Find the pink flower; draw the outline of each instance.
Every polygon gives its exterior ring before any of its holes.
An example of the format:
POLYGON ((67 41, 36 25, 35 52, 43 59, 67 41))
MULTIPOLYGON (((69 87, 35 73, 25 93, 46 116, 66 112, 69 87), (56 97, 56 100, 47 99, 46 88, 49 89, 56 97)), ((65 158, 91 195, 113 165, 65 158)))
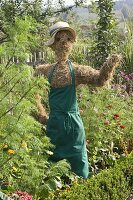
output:
POLYGON ((28 192, 17 191, 16 194, 21 197, 22 200, 32 200, 32 196, 27 193, 28 192))
POLYGON ((125 72, 121 71, 120 73, 123 78, 125 76, 125 72))
POLYGON ((109 125, 109 120, 105 120, 104 123, 104 125, 109 125))
POLYGON ((124 77, 126 81, 129 81, 130 80, 127 74, 125 77, 124 77))
POLYGON ((120 125, 121 130, 122 129, 125 129, 127 127, 124 125, 120 125))
POLYGON ((114 114, 113 119, 117 120, 118 118, 119 120, 120 115, 118 114, 114 114))
POLYGON ((133 72, 129 74, 128 77, 131 79, 133 79, 133 72))

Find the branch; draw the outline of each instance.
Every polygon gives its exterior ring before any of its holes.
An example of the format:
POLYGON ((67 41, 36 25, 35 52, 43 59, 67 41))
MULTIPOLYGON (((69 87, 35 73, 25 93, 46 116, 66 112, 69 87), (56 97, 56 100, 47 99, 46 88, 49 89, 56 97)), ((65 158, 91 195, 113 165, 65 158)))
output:
POLYGON ((10 63, 14 56, 15 53, 15 50, 14 50, 13 54, 11 57, 8 61, 5 67, 5 68, 8 68, 10 66, 9 64, 10 64, 10 63), (8 65, 9 65, 9 66, 8 65))
MULTIPOLYGON (((20 116, 19 114, 17 121, 13 124, 16 126, 17 125, 19 121, 21 116, 22 116, 23 112, 23 109, 20 113, 20 116)), ((9 133, 3 138, 1 139, 4 140, 10 135, 9 133)), ((1 150, 4 148, 2 147, 0 149, 1 150)), ((5 130, 7 127, 6 125, 6 127, 5 130)))
POLYGON ((0 119, 5 116, 5 115, 11 111, 17 106, 19 105, 19 104, 23 99, 29 92, 32 88, 33 90, 34 85, 33 87, 29 88, 29 90, 26 90, 28 91, 24 93, 24 94, 17 103, 5 112, 0 116, 0 119))
POLYGON ((10 157, 1 164, 1 166, 0 170, 2 170, 2 169, 6 163, 10 161, 15 155, 13 155, 10 157))
MULTIPOLYGON (((12 64, 12 63, 10 64, 10 63, 15 54, 15 50, 14 50, 13 54, 11 57, 8 61, 5 67, 6 70, 8 70, 12 64), (9 64, 10 64, 10 65, 9 64)), ((1 73, 0 76, 3 76, 5 72, 1 73)))
POLYGON ((1 100, 0 98, 0 102, 2 102, 3 99, 7 96, 8 96, 8 95, 13 89, 17 84, 18 82, 19 84, 20 79, 18 79, 12 87, 2 98, 1 100))
MULTIPOLYGON (((52 13, 55 14, 62 13, 72 9, 72 8, 76 6, 77 5, 71 5, 73 6, 64 7, 63 9, 55 11, 52 13)), ((48 9, 38 17, 40 18, 44 17, 49 16, 48 9)))
MULTIPOLYGON (((8 84, 16 77, 19 75, 17 74, 21 74, 19 73, 21 72, 17 73, 8 81, 3 85, 2 85, 4 82, 1 83, 1 85, 0 90, 8 84)), ((22 72, 23 72, 23 71, 22 70, 22 72)))
POLYGON ((7 42, 9 41, 7 40, 5 40, 9 37, 7 36, 1 39, 0 40, 0 44, 7 42))

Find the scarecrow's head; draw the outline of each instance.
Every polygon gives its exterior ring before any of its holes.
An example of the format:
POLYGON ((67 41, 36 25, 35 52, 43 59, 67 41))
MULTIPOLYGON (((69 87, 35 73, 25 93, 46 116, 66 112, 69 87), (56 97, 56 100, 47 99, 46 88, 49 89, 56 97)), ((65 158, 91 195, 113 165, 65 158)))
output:
POLYGON ((57 22, 57 23, 50 27, 50 31, 51 39, 45 44, 48 46, 52 48, 52 49, 55 53, 56 57, 58 57, 58 61, 60 58, 61 62, 63 60, 67 60, 69 55, 70 55, 73 45, 76 40, 76 35, 75 31, 71 28, 69 27, 68 23, 64 22, 57 22))

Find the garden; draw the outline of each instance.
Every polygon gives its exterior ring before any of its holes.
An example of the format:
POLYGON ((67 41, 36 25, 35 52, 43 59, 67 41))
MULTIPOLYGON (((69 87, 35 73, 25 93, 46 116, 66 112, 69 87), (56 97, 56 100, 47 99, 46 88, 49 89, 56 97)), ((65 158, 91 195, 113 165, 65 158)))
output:
POLYGON ((133 188, 133 86, 133 16, 125 17, 123 23, 126 28, 126 32, 121 32, 118 25, 120 23, 114 14, 114 6, 115 2, 112 0, 99 0, 90 4, 89 9, 98 16, 86 25, 89 29, 82 30, 81 25, 72 11, 73 7, 75 8, 84 6, 84 1, 74 1, 74 5, 66 7, 64 1, 60 1, 53 7, 50 0, 45 3, 42 1, 34 1, 1 0, 0 3, 0 199, 5 200, 59 200, 68 199, 73 200, 77 199, 84 200, 124 200, 128 199, 132 192, 133 188), (49 114, 48 95, 50 87, 47 79, 42 76, 34 77, 34 70, 39 64, 54 63, 54 55, 52 51, 44 45, 49 37, 48 27, 54 22, 59 20, 68 21, 77 31, 78 39, 73 49, 70 60, 75 63, 91 66, 98 69, 103 65, 109 55, 116 54, 121 54, 122 58, 122 62, 115 72, 112 80, 102 88, 94 87, 87 85, 80 85, 77 89, 77 97, 81 115, 85 129, 87 150, 89 161, 89 178, 85 180, 71 172, 71 168, 68 160, 63 160, 53 163, 49 161, 49 157, 53 154, 54 146, 46 135, 46 124, 41 124, 36 117, 37 109, 35 95, 40 93, 44 105, 49 114))

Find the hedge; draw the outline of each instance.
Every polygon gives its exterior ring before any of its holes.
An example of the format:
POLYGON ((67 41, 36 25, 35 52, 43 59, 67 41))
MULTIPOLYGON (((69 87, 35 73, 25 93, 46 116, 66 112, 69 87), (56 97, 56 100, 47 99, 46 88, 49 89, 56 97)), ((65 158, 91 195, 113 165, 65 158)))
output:
POLYGON ((86 181, 83 181, 73 185, 70 190, 66 189, 65 191, 60 191, 57 196, 57 194, 51 199, 62 200, 66 199, 75 200, 124 200, 128 197, 130 193, 133 188, 133 153, 129 155, 129 156, 118 161, 117 162, 114 167, 106 170, 101 171, 97 176, 92 177, 86 181))
MULTIPOLYGON (((101 171, 99 174, 85 181, 81 180, 80 182, 76 183, 74 183, 72 187, 68 190, 68 188, 65 190, 61 190, 57 192, 55 192, 56 195, 49 197, 48 200, 65 200, 63 199, 72 200, 124 200, 128 197, 130 193, 133 188, 133 151, 128 157, 121 159, 123 160, 118 160, 114 167, 106 170, 101 171)), ((1 192, 0 193, 0 199, 4 199, 5 200, 10 199, 9 197, 1 192)))

